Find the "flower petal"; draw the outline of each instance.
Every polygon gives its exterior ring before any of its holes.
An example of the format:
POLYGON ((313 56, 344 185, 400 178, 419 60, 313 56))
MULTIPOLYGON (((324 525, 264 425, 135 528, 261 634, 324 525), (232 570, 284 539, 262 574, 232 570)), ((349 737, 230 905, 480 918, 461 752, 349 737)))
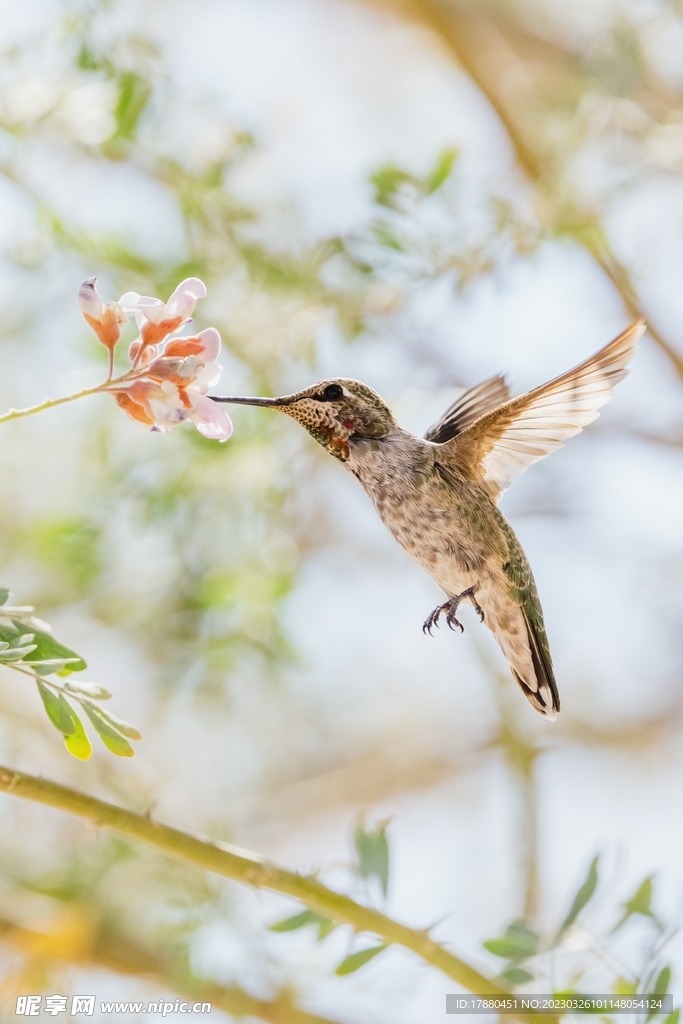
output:
POLYGON ((143 367, 157 357, 159 353, 158 347, 154 345, 150 345, 144 348, 140 355, 140 349, 143 341, 139 338, 132 342, 127 353, 132 364, 138 359, 138 366, 143 367))
POLYGON ((211 387, 215 386, 219 382, 223 367, 216 363, 209 363, 200 370, 196 377, 196 386, 199 385, 199 389, 204 393, 211 387))
POLYGON ((198 299, 206 297, 206 286, 199 278, 188 278, 181 282, 170 296, 166 306, 166 317, 170 319, 180 316, 184 318, 192 313, 198 299))
POLYGON ((203 436, 223 442, 228 440, 232 433, 232 424, 225 410, 219 405, 207 397, 202 395, 198 400, 195 408, 190 417, 192 421, 203 436))
POLYGON ((168 300, 169 305, 179 293, 187 293, 193 296, 197 300, 201 299, 206 297, 207 291, 206 286, 202 280, 197 278, 186 278, 176 288, 168 300))
POLYGON ((122 307, 117 303, 111 303, 104 305, 96 287, 97 278, 91 278, 81 284, 78 295, 79 306, 86 321, 95 333, 100 341, 104 345, 111 351, 118 342, 123 325, 127 322, 122 307))
POLYGON ((158 321, 145 320, 140 329, 143 345, 153 344, 157 344, 161 342, 181 325, 183 317, 181 315, 171 319, 165 317, 158 321))
POLYGON ((134 305, 133 313, 143 313, 147 320, 155 324, 160 322, 166 316, 166 305, 160 300, 154 297, 146 296, 139 296, 137 301, 134 305))
POLYGON ((169 395, 169 401, 164 401, 153 399, 150 400, 150 405, 153 412, 156 424, 162 427, 170 427, 178 425, 190 416, 191 410, 184 408, 182 404, 176 405, 177 397, 172 401, 169 395))
POLYGON ((199 333, 197 337, 201 342, 204 354, 204 363, 210 363, 214 362, 218 357, 221 346, 221 338, 219 332, 214 328, 207 328, 199 333))
POLYGON ((168 380, 178 385, 186 386, 193 381, 204 367, 202 360, 194 355, 183 357, 162 356, 152 361, 145 371, 154 379, 162 381, 168 380))
POLYGON ((97 277, 93 277, 82 282, 79 289, 78 296, 78 302, 82 313, 96 320, 101 320, 104 309, 104 305, 100 296, 96 289, 97 277))
POLYGON ((204 349, 197 336, 185 338, 175 338, 170 340, 166 345, 164 349, 164 356, 171 357, 183 357, 191 355, 197 355, 202 356, 204 349))

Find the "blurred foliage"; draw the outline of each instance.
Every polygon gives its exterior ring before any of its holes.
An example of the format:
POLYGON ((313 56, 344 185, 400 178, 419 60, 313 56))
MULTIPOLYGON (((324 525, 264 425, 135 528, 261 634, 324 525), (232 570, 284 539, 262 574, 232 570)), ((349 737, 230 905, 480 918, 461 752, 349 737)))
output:
POLYGON ((77 682, 62 678, 87 669, 85 661, 74 651, 55 640, 47 630, 51 627, 33 616, 33 606, 11 606, 6 603, 9 597, 9 588, 0 587, 0 664, 32 678, 35 682, 49 721, 63 735, 67 751, 80 760, 88 760, 93 751, 80 718, 73 706, 74 701, 79 704, 107 748, 118 756, 131 757, 135 753, 125 737, 140 740, 142 735, 135 728, 93 702, 110 699, 112 694, 104 688, 93 684, 77 682))
POLYGON ((389 881, 389 845, 387 835, 388 820, 380 822, 374 827, 366 828, 364 821, 360 820, 356 826, 353 838, 358 859, 356 869, 359 876, 364 879, 376 878, 380 884, 383 894, 387 896, 389 881))
MULTIPOLYGON (((558 929, 543 934, 531 928, 523 921, 513 921, 501 937, 484 941, 483 946, 488 952, 507 962, 499 977, 502 983, 506 981, 514 988, 535 982, 537 991, 554 992, 558 996, 597 990, 595 982, 595 957, 608 968, 601 991, 624 995, 661 995, 670 991, 671 967, 662 961, 675 931, 660 923, 649 910, 652 893, 652 878, 645 879, 634 896, 625 905, 627 912, 604 936, 588 930, 580 923, 597 890, 599 859, 596 855, 591 863, 585 880, 575 894, 569 912, 558 929), (641 931, 642 961, 625 976, 619 941, 613 938, 632 913, 640 913, 651 918, 654 929, 641 931), (568 962, 574 961, 569 979, 562 989, 557 988, 558 953, 568 962), (577 962, 577 951, 583 954, 577 962)), ((677 1008, 666 1019, 681 1012, 677 1008)), ((657 1013, 651 1013, 648 1019, 657 1017, 657 1013)))

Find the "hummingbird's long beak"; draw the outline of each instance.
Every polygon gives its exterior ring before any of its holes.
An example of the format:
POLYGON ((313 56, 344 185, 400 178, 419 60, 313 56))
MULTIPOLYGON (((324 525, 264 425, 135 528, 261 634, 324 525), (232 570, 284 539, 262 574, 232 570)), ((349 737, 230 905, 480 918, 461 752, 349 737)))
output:
POLYGON ((215 402, 277 408, 292 401, 292 397, 280 398, 250 397, 231 396, 229 397, 223 396, 215 396, 211 395, 210 398, 215 402))

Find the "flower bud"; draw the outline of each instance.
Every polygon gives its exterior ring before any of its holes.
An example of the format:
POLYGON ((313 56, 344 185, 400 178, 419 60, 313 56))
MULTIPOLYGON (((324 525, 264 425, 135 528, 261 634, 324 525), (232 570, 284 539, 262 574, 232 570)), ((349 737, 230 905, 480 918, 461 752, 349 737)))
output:
POLYGON ((81 311, 86 321, 93 330, 101 343, 111 352, 117 343, 127 319, 120 304, 113 302, 105 305, 96 289, 97 278, 91 278, 81 284, 78 295, 78 300, 81 311))
POLYGON ((204 365, 203 361, 195 355, 190 355, 184 357, 164 356, 157 358, 150 363, 146 371, 147 375, 153 379, 162 381, 167 380, 180 386, 187 385, 197 377, 204 365))
POLYGON ((157 357, 158 353, 158 346, 152 345, 142 348, 142 342, 139 337, 129 345, 128 355, 131 362, 143 367, 157 357))

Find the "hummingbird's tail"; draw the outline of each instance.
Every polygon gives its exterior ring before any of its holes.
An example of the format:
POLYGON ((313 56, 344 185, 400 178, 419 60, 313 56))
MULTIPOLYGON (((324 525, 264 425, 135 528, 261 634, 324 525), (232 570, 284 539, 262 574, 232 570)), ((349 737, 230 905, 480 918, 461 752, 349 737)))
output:
POLYGON ((546 717, 553 719, 560 710, 560 700, 558 688, 555 679, 549 650, 542 621, 539 630, 525 607, 521 607, 526 628, 534 676, 534 680, 525 680, 511 663, 511 669, 514 677, 527 698, 534 708, 546 717))

